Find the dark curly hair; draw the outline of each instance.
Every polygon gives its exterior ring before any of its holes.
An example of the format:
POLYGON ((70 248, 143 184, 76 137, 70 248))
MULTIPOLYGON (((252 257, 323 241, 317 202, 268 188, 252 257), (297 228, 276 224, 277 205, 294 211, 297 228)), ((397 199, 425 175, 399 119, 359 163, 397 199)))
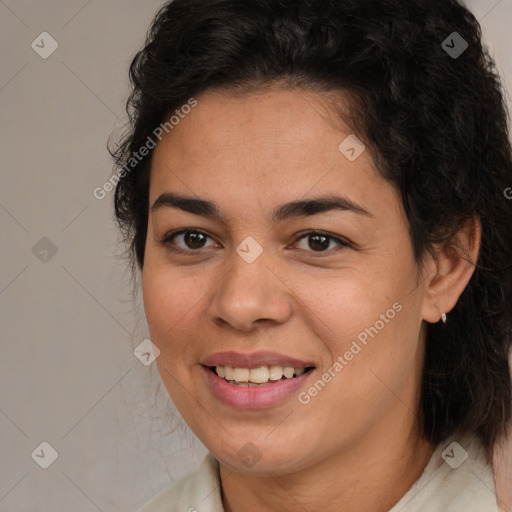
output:
POLYGON ((504 197, 512 184, 512 160, 504 96, 495 64, 481 41, 481 27, 473 15, 457 0, 175 0, 162 5, 148 32, 145 47, 135 55, 129 71, 133 89, 127 103, 129 126, 115 150, 109 149, 115 161, 115 214, 131 256, 133 271, 143 269, 148 217, 149 181, 152 150, 127 170, 129 158, 152 138, 156 128, 192 97, 213 88, 249 93, 277 83, 284 87, 346 93, 350 99, 352 127, 371 150, 380 173, 400 190, 417 261, 440 245, 450 243, 455 233, 470 219, 479 218, 482 228, 481 249, 473 276, 450 315, 448 324, 428 324, 418 426, 422 436, 436 445, 457 432, 475 431, 484 445, 489 462, 495 444, 506 431, 512 415, 512 389, 508 356, 512 343, 512 201, 504 197), (469 44, 461 56, 448 51, 463 41, 469 44))

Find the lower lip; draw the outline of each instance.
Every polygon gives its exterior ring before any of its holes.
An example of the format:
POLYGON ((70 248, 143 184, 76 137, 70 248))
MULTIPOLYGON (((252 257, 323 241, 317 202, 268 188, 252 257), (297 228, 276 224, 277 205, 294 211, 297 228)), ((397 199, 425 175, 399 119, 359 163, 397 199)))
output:
POLYGON ((240 386, 229 383, 209 368, 203 367, 212 390, 216 397, 224 403, 230 406, 241 409, 258 409, 274 407, 288 398, 299 389, 314 370, 311 370, 299 376, 289 379, 284 379, 257 386, 240 386))

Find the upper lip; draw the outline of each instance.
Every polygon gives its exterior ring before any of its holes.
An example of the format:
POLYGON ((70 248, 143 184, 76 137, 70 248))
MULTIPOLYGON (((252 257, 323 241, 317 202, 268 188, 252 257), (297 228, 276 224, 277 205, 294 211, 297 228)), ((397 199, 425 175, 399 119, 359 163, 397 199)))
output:
POLYGON ((219 352, 207 357, 201 364, 210 367, 215 366, 248 368, 256 368, 262 366, 277 366, 299 368, 313 367, 315 365, 310 361, 304 361, 279 353, 268 351, 262 351, 251 353, 243 353, 232 351, 227 351, 223 352, 219 352))

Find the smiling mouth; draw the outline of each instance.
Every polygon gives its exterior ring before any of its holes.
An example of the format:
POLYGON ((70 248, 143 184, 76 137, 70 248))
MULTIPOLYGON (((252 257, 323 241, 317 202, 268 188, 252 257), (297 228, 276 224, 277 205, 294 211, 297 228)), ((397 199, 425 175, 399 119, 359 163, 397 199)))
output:
POLYGON ((208 368, 219 377, 231 384, 243 387, 247 387, 262 386, 275 383, 284 380, 292 379, 300 376, 313 370, 312 366, 303 368, 299 368, 276 366, 260 366, 256 368, 244 368, 224 366, 212 366, 208 368))

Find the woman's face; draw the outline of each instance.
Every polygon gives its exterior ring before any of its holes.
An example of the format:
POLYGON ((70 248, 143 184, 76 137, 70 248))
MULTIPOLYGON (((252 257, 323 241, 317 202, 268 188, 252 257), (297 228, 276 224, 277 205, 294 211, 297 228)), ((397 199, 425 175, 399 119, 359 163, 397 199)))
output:
POLYGON ((327 102, 311 92, 276 90, 240 98, 225 92, 207 92, 197 98, 198 103, 156 146, 151 167, 150 208, 143 274, 144 305, 152 341, 162 351, 156 362, 167 390, 188 425, 219 461, 234 469, 257 472, 294 472, 338 454, 353 455, 355 448, 390 436, 402 440, 411 434, 422 370, 424 333, 422 327, 427 294, 425 281, 413 256, 407 222, 397 190, 377 173, 369 152, 349 137, 353 132, 328 112, 327 102), (231 384, 214 373, 212 366, 242 368, 227 376, 239 381, 277 379, 255 386, 231 384), (293 378, 281 377, 281 367, 315 368, 293 378), (181 203, 182 208, 166 193, 212 203, 181 203), (187 230, 170 238, 169 232, 187 230))

